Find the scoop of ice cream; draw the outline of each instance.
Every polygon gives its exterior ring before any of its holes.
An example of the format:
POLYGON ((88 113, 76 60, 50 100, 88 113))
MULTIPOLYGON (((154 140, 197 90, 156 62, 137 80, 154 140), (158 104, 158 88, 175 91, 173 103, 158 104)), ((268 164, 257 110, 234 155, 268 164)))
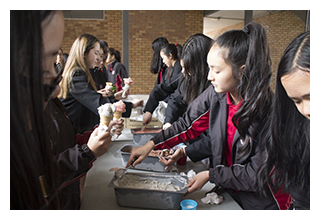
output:
POLYGON ((125 112, 126 111, 125 107, 126 109, 126 106, 124 102, 120 100, 120 101, 117 102, 112 105, 116 106, 116 111, 121 112, 125 112))
POLYGON ((98 107, 98 111, 99 115, 112 116, 113 116, 114 112, 116 111, 116 107, 115 105, 110 103, 105 103, 107 104, 101 105, 102 106, 98 107))
POLYGON ((133 80, 129 77, 130 78, 126 78, 122 79, 124 80, 124 84, 130 85, 133 84, 133 80))
POLYGON ((106 89, 107 90, 112 88, 113 86, 111 82, 106 82, 105 90, 106 89))

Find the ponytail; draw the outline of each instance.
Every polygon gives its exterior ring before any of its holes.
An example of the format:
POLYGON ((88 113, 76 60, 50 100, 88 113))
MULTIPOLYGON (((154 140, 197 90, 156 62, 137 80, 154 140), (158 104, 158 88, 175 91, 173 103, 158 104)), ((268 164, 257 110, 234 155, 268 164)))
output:
POLYGON ((271 61, 265 31, 261 25, 253 22, 251 22, 242 29, 244 30, 233 30, 226 32, 219 37, 216 42, 219 47, 223 49, 223 55, 226 63, 232 66, 233 76, 240 80, 236 91, 243 100, 240 108, 234 116, 232 120, 245 144, 244 145, 239 155, 240 156, 248 150, 250 150, 250 137, 249 128, 255 120, 264 118, 271 111, 272 93, 270 87, 269 87, 271 79, 271 61))
POLYGON ((174 60, 180 60, 181 52, 182 48, 180 44, 174 43, 176 44, 168 44, 164 45, 161 49, 166 56, 170 56, 171 53, 174 60))

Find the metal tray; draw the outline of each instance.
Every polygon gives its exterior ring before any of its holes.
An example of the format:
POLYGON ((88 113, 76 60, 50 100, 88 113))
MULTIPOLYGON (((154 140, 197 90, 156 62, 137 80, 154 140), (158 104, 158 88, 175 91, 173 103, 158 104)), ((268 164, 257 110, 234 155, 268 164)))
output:
POLYGON ((145 130, 150 132, 146 133, 135 133, 141 130, 141 128, 136 128, 138 129, 131 129, 131 132, 133 136, 133 141, 136 145, 141 146, 145 145, 148 141, 161 131, 161 129, 157 128, 146 128, 145 130))
MULTIPOLYGON (((151 171, 164 172, 168 172, 165 168, 166 166, 159 162, 159 158, 155 156, 147 156, 141 163, 135 166, 135 170, 136 169, 151 171)), ((133 148, 138 146, 130 145, 124 145, 120 150, 122 161, 123 166, 125 167, 128 161, 131 154, 132 153, 130 153, 133 148)))
POLYGON ((187 191, 186 185, 187 183, 187 177, 178 174, 166 173, 127 173, 124 175, 134 175, 151 181, 166 182, 170 181, 173 185, 181 187, 182 189, 178 191, 169 191, 150 189, 141 189, 126 187, 121 187, 117 186, 117 179, 115 175, 108 186, 114 188, 117 203, 121 206, 129 207, 133 207, 147 209, 180 209, 180 203, 182 200, 184 195, 187 191))

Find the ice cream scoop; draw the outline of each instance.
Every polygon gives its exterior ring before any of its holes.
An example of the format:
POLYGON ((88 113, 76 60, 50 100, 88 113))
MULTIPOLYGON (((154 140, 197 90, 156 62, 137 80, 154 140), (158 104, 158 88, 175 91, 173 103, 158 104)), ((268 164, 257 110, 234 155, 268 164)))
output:
POLYGON ((130 78, 124 78, 123 81, 124 79, 124 84, 125 84, 123 88, 122 98, 126 98, 126 93, 129 89, 132 84, 133 84, 133 80, 129 77, 130 78))
POLYGON ((100 124, 103 124, 108 126, 110 122, 113 118, 114 112, 116 111, 116 107, 115 105, 110 103, 105 103, 107 104, 101 105, 102 106, 98 107, 98 111, 100 118, 100 124))
MULTIPOLYGON (((105 103, 107 104, 101 105, 102 106, 98 107, 98 111, 100 118, 100 122, 99 126, 98 135, 99 135, 104 132, 108 130, 108 127, 110 122, 113 118, 114 113, 116 110, 116 106, 110 103, 105 103)), ((111 134, 112 136, 112 131, 111 134)))
POLYGON ((116 179, 121 179, 127 171, 129 168, 133 168, 133 164, 135 160, 135 158, 127 168, 120 168, 116 170, 115 171, 115 176, 118 178, 116 179))
POLYGON ((114 116, 117 120, 121 119, 122 115, 122 113, 123 113, 127 110, 125 109, 126 107, 125 103, 120 100, 120 101, 117 102, 112 105, 116 106, 116 111, 114 112, 114 116))
POLYGON ((111 82, 106 82, 105 90, 106 89, 107 90, 112 88, 113 86, 111 82))

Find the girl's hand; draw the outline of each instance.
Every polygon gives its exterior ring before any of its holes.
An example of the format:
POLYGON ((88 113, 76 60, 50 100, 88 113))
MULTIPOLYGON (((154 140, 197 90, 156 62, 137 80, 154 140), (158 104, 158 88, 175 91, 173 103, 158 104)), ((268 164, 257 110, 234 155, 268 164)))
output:
POLYGON ((115 93, 114 95, 115 99, 120 100, 122 99, 122 95, 124 91, 125 90, 121 90, 121 91, 115 93))
POLYGON ((154 147, 155 146, 153 141, 150 141, 146 144, 140 147, 136 148, 133 149, 127 163, 126 167, 129 167, 133 160, 136 159, 134 163, 133 162, 133 167, 140 163, 147 157, 150 152, 154 147))
MULTIPOLYGON (((121 135, 123 130, 124 124, 123 125, 124 119, 119 119, 121 120, 114 120, 115 125, 114 123, 113 128, 114 128, 116 129, 112 131, 114 134, 121 135)), ((109 128, 107 129, 111 129, 112 127, 111 128, 109 124, 109 128)), ((111 122, 113 122, 112 120, 110 123, 111 125, 111 122)))
POLYGON ((193 177, 186 186, 191 188, 188 188, 188 193, 192 193, 193 192, 201 189, 209 180, 209 171, 204 171, 197 174, 197 175, 193 177))
POLYGON ((171 123, 167 123, 163 125, 163 130, 165 130, 171 126, 171 123))
POLYGON ((102 155, 108 151, 111 141, 111 136, 109 131, 107 131, 102 134, 98 135, 98 129, 96 128, 91 134, 89 139, 87 143, 88 148, 89 148, 95 157, 98 157, 102 155))
POLYGON ((108 128, 108 131, 105 132, 99 135, 98 134, 98 129, 95 129, 91 134, 89 139, 87 143, 88 148, 90 149, 95 157, 98 157, 102 155, 108 151, 110 146, 111 140, 111 135, 109 131, 110 131, 113 126, 116 128, 113 132, 119 135, 120 135, 123 129, 123 119, 118 121, 116 120, 111 121, 108 128))
POLYGON ((151 113, 147 111, 146 111, 143 116, 143 125, 148 125, 151 121, 152 117, 152 113, 151 113))
POLYGON ((165 170, 166 170, 181 158, 186 155, 185 154, 184 148, 180 148, 178 149, 177 149, 173 155, 169 155, 168 158, 170 160, 165 159, 164 157, 160 157, 159 160, 162 164, 166 165, 165 170))
POLYGON ((103 89, 96 91, 99 93, 104 97, 109 97, 111 94, 111 89, 106 90, 104 87, 103 89))
POLYGON ((143 103, 144 101, 143 100, 135 99, 136 100, 132 100, 132 108, 143 107, 143 103))

